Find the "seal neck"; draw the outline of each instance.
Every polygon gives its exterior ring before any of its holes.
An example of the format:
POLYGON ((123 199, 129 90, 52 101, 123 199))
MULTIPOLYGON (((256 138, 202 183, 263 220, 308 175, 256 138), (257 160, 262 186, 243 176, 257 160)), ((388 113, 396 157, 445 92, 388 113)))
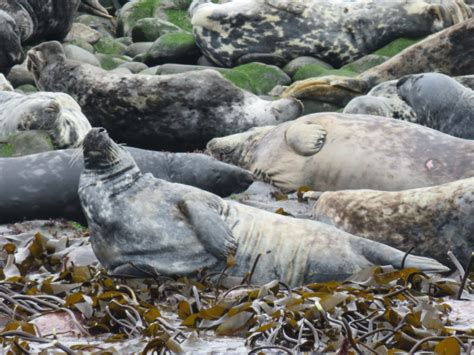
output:
POLYGON ((79 191, 83 190, 90 187, 104 188, 108 191, 110 195, 116 195, 129 188, 143 175, 135 163, 123 164, 124 163, 119 161, 112 164, 107 167, 90 169, 86 168, 82 173, 79 191))

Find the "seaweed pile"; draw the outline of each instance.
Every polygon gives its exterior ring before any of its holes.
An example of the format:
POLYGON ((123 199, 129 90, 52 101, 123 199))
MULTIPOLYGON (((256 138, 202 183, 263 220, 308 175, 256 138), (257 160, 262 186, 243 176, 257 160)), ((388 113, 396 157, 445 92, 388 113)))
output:
POLYGON ((241 284, 229 289, 212 282, 204 270, 201 278, 193 280, 152 275, 146 279, 127 279, 110 276, 95 260, 90 250, 87 230, 71 222, 59 221, 16 224, 0 230, 0 339, 3 350, 13 354, 54 348, 70 353, 131 350, 149 353, 184 352, 183 344, 203 335, 235 336, 246 338, 246 344, 251 353, 274 351, 292 353, 298 351, 390 354, 397 352, 433 351, 447 354, 472 353, 474 341, 474 325, 458 325, 450 315, 454 299, 460 295, 465 300, 454 304, 472 308, 474 284, 472 277, 462 286, 459 278, 432 277, 413 269, 394 270, 390 267, 374 267, 358 272, 344 282, 315 283, 292 289, 277 280, 260 287, 251 286, 252 271, 241 284))

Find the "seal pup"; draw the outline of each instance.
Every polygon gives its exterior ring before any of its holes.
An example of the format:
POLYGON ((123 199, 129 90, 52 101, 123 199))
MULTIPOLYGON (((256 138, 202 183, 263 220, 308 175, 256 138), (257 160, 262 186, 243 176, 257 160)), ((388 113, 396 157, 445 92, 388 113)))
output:
POLYGON ((23 62, 25 55, 22 49, 21 44, 33 43, 41 39, 54 39, 61 40, 65 38, 72 26, 76 14, 79 7, 83 10, 95 15, 108 18, 111 18, 106 9, 96 0, 0 0, 0 70, 6 70, 14 65, 23 62))
MULTIPOLYGON (((279 279, 294 287, 311 281, 340 280, 363 268, 375 264, 387 264, 400 267, 405 253, 388 246, 348 234, 328 225, 314 221, 291 218, 263 211, 231 201, 226 201, 213 194, 185 185, 170 183, 141 172, 128 152, 116 144, 109 138, 105 129, 98 128, 92 130, 86 137, 83 144, 84 170, 80 178, 79 195, 89 226, 93 251, 103 266, 113 274, 131 276, 150 276, 145 272, 152 270, 165 275, 192 275, 206 267, 211 271, 223 271, 230 258, 235 257, 235 266, 228 271, 230 276, 243 277, 252 267, 257 255, 262 254, 253 277, 253 281, 259 284, 279 279)), ((406 261, 405 266, 432 271, 445 271, 450 270, 434 260, 410 255, 406 261)))
POLYGON ((353 98, 367 93, 372 88, 380 83, 401 78, 406 75, 430 72, 441 72, 447 75, 454 76, 468 75, 474 73, 474 18, 472 18, 434 34, 411 46, 385 62, 368 70, 353 78, 333 75, 299 81, 294 83, 283 92, 282 97, 305 98, 333 103, 343 107, 353 98))
POLYGON ((376 116, 354 115, 334 113, 319 113, 305 116, 291 122, 255 129, 239 134, 213 139, 208 143, 207 148, 210 154, 226 162, 235 164, 251 171, 257 179, 269 182, 286 192, 292 192, 303 186, 318 191, 353 189, 372 189, 394 191, 437 185, 469 177, 474 176, 474 141, 456 138, 426 127, 404 121, 376 116))
POLYGON ((178 151, 204 148, 207 141, 211 138, 244 131, 252 127, 279 123, 297 118, 302 112, 302 104, 294 99, 285 99, 273 101, 266 101, 233 85, 214 70, 205 70, 172 75, 148 75, 111 73, 96 67, 66 59, 63 49, 59 43, 54 41, 41 44, 28 51, 27 66, 33 74, 37 85, 44 90, 66 92, 76 99, 93 126, 105 126, 112 136, 128 144, 147 148, 178 151))
POLYGON ((471 14, 470 8, 461 1, 442 1, 442 4, 431 4, 427 1, 396 2, 354 1, 350 2, 311 0, 235 0, 224 4, 205 4, 192 9, 192 24, 197 43, 207 57, 220 66, 232 67, 254 61, 261 61, 278 65, 283 65, 295 58, 302 56, 310 56, 319 58, 335 67, 340 67, 376 50, 399 37, 421 37, 438 31, 469 18, 471 14))
MULTIPOLYGON (((13 158, 0 158, 0 224, 17 222, 23 220, 62 218, 81 222, 85 221, 81 208, 77 192, 80 174, 83 169, 82 159, 75 159, 81 152, 76 149, 66 149, 13 158)), ((254 180, 248 171, 229 164, 223 163, 204 154, 190 153, 166 153, 126 147, 143 172, 148 172, 159 178, 166 180, 198 187, 224 197, 246 190, 254 180)))
POLYGON ((69 95, 61 93, 39 92, 26 95, 8 91, 0 91, 0 139, 5 139, 12 135, 21 131, 34 130, 40 130, 46 132, 50 138, 53 145, 56 149, 78 147, 87 133, 91 128, 89 121, 82 113, 80 106, 69 95))
POLYGON ((432 257, 444 263, 449 263, 446 252, 450 249, 462 263, 466 266, 474 246, 474 178, 469 178, 437 186, 393 192, 366 190, 351 190, 331 192, 324 192, 316 202, 313 208, 313 218, 319 221, 333 225, 349 233, 373 240, 385 243, 396 248, 409 248, 413 247, 416 254, 432 257))

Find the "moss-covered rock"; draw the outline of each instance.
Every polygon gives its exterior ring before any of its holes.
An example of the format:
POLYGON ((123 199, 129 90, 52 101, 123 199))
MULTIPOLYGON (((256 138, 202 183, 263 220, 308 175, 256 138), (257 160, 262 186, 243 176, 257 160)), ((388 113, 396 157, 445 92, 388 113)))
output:
POLYGON ((224 77, 232 82, 237 86, 248 91, 252 92, 257 95, 267 95, 276 85, 288 85, 291 81, 290 77, 283 72, 282 70, 275 66, 266 65, 261 63, 249 63, 232 69, 224 73, 223 72, 224 77))
POLYGON ((133 42, 153 42, 161 36, 165 34, 179 32, 184 31, 179 27, 170 22, 157 18, 145 18, 138 21, 134 26, 131 33, 133 42))
POLYGON ((378 50, 372 53, 373 54, 381 56, 392 57, 396 55, 408 47, 422 40, 423 38, 412 39, 406 38, 400 38, 396 40, 395 40, 378 50))
POLYGON ((293 81, 305 80, 310 78, 323 76, 330 75, 347 76, 352 77, 357 75, 358 73, 345 69, 328 69, 319 64, 309 64, 304 66, 297 70, 297 71, 293 77, 293 81))
POLYGON ((195 42, 194 36, 185 32, 178 32, 174 33, 169 33, 162 36, 156 40, 146 54, 144 61, 147 65, 155 65, 167 63, 194 64, 201 54, 195 42))
POLYGON ((318 64, 327 69, 333 69, 333 68, 330 64, 326 63, 321 60, 317 58, 307 56, 303 56, 294 59, 287 64, 283 69, 283 71, 289 75, 291 77, 293 77, 298 70, 302 67, 306 65, 313 64, 318 64))
POLYGON ((130 35, 134 26, 140 19, 149 18, 158 18, 172 23, 182 29, 188 32, 192 32, 192 25, 187 10, 183 8, 183 4, 173 4, 168 1, 160 0, 133 0, 122 7, 118 14, 117 29, 118 36, 130 35))
POLYGON ((381 64, 386 61, 389 57, 372 54, 369 54, 359 59, 340 68, 342 70, 348 70, 354 72, 361 73, 371 68, 381 64))
POLYGON ((33 85, 29 84, 25 84, 27 85, 21 85, 14 90, 22 93, 32 93, 37 92, 39 91, 37 87, 33 85))
POLYGON ((122 56, 116 56, 105 54, 97 54, 96 56, 99 60, 102 68, 106 70, 112 70, 125 63, 129 62, 126 57, 122 56))
POLYGON ((98 53, 116 55, 123 54, 126 52, 127 46, 113 39, 109 38, 101 38, 98 42, 94 44, 94 48, 98 53))
POLYGON ((20 156, 54 150, 54 147, 49 136, 46 132, 33 130, 31 131, 25 131, 12 135, 6 139, 6 143, 0 144, 0 156, 5 157, 16 156, 20 156))
POLYGON ((124 5, 120 10, 117 15, 117 34, 120 36, 127 36, 131 34, 131 31, 136 22, 141 19, 146 18, 154 17, 154 13, 156 8, 161 4, 161 0, 134 0, 124 5))

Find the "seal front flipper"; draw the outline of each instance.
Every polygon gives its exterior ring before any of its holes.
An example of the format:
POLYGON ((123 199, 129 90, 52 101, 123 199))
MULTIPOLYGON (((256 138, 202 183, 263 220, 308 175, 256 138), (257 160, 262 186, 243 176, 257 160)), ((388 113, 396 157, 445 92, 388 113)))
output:
POLYGON ((290 86, 283 92, 282 97, 287 98, 292 97, 300 99, 312 99, 344 106, 351 100, 356 97, 366 93, 369 89, 368 83, 364 80, 355 78, 331 75, 329 76, 307 79, 305 80, 297 81, 290 86))
POLYGON ((315 154, 321 150, 325 142, 327 132, 321 125, 310 122, 295 122, 289 126, 285 133, 286 143, 297 153, 303 156, 310 156, 315 154))
POLYGON ((222 260, 226 260, 229 255, 235 254, 237 243, 231 231, 221 218, 215 208, 205 202, 193 200, 186 197, 186 200, 181 201, 178 205, 183 214, 187 217, 188 221, 199 239, 207 250, 215 257, 222 260))

